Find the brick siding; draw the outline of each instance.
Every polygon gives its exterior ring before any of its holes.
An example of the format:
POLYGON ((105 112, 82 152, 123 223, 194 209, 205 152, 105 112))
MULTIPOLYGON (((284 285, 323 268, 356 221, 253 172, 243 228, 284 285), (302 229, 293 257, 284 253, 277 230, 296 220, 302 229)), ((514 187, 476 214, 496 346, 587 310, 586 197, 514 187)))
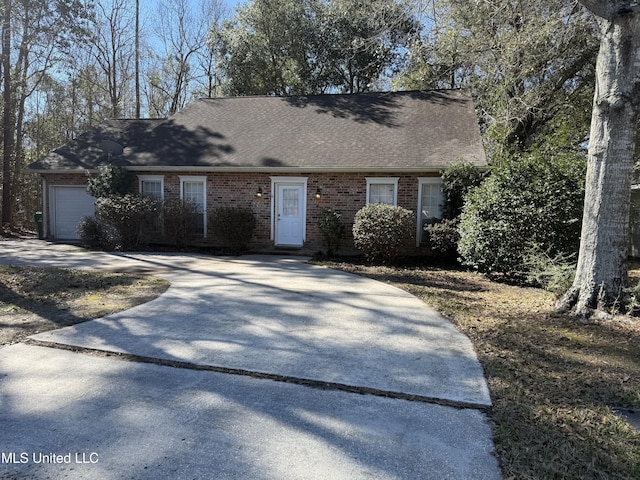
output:
MULTIPOLYGON (((294 175, 275 174, 279 177, 307 177, 307 201, 306 240, 301 252, 314 253, 324 249, 322 236, 317 226, 320 213, 326 208, 333 208, 339 212, 346 227, 346 237, 343 247, 346 252, 354 250, 350 234, 356 212, 366 204, 367 177, 399 177, 397 197, 397 205, 416 212, 418 205, 418 177, 439 176, 433 172, 419 175, 408 175, 400 173, 309 173, 301 172, 294 175), (319 188, 321 193, 320 198, 315 197, 319 188)), ((206 177, 207 191, 207 209, 209 213, 215 208, 225 206, 235 206, 248 208, 256 215, 257 224, 252 248, 257 251, 265 251, 273 249, 273 242, 271 238, 271 208, 272 204, 271 173, 241 173, 163 172, 135 171, 137 175, 164 175, 164 198, 180 198, 180 176, 193 176, 206 177), (256 196, 259 189, 263 192, 261 197, 256 196)), ((48 185, 87 185, 86 174, 51 174, 45 176, 48 185)), ((215 247, 218 243, 213 231, 209 228, 203 243, 215 247)), ((418 248, 411 253, 418 253, 418 248)))
POLYGON ((83 173, 67 173, 65 174, 48 174, 44 175, 47 185, 70 186, 83 185, 87 185, 87 174, 83 173))

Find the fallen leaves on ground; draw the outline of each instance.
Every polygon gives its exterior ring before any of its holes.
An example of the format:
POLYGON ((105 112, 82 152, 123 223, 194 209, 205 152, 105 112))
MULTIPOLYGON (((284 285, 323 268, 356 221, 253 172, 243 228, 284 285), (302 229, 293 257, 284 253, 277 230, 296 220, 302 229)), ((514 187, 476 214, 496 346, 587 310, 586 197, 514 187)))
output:
POLYGON ((169 285, 165 280, 148 275, 53 268, 0 266, 0 344, 16 343, 33 334, 78 323, 112 314, 152 300, 166 291, 169 285))
POLYGON ((612 411, 615 406, 640 411, 640 319, 620 316, 606 321, 582 321, 572 316, 559 316, 553 313, 554 296, 546 291, 494 282, 481 275, 470 272, 420 267, 412 268, 370 266, 346 263, 333 263, 328 266, 393 284, 414 294, 445 315, 472 340, 485 373, 494 405, 491 412, 497 455, 505 478, 530 479, 640 479, 640 433, 612 411))

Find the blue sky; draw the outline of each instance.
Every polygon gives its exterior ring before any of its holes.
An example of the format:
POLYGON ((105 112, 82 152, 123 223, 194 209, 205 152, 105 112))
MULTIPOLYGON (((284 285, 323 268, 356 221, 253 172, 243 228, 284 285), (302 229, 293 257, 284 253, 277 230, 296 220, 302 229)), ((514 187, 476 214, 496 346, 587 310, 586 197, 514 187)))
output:
MULTIPOLYGON (((158 13, 158 5, 161 0, 143 0, 140 2, 141 16, 143 24, 152 25, 158 13)), ((222 0, 228 11, 227 14, 231 15, 237 5, 245 3, 245 0, 222 0)), ((207 0, 187 0, 191 6, 196 6, 207 0)), ((172 0, 168 0, 167 3, 168 3, 172 0)))
POLYGON ((228 6, 230 10, 234 10, 233 9, 237 4, 242 3, 238 0, 225 0, 225 4, 228 6))

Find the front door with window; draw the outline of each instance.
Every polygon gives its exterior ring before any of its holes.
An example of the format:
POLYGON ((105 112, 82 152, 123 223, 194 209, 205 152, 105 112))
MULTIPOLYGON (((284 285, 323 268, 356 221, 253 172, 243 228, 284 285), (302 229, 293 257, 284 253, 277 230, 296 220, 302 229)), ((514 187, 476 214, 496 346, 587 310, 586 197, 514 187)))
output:
POLYGON ((304 242, 305 224, 305 189, 304 185, 285 184, 277 184, 275 212, 275 244, 283 246, 302 246, 304 242))

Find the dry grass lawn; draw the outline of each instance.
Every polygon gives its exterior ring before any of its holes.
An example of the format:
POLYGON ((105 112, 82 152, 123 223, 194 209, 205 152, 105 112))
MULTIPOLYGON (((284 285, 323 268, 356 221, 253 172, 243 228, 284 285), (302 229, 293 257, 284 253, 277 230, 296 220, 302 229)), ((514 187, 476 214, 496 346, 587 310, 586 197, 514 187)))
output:
POLYGON ((613 407, 640 410, 640 320, 626 317, 608 321, 581 322, 571 317, 552 314, 554 297, 545 291, 492 282, 483 276, 469 272, 422 268, 374 267, 342 263, 326 265, 394 284, 414 294, 450 318, 459 329, 471 338, 485 372, 494 405, 491 411, 497 455, 505 479, 640 479, 640 433, 625 420, 614 413, 613 407))
MULTIPOLYGON (((484 369, 494 405, 491 411, 497 455, 506 479, 640 479, 640 433, 613 411, 615 407, 640 411, 640 320, 631 318, 585 322, 552 313, 554 297, 545 291, 496 283, 474 273, 426 268, 373 267, 343 263, 326 265, 395 284, 421 298, 447 316, 472 340, 484 369)), ((169 287, 166 281, 144 275, 34 268, 0 267, 0 344, 16 342, 34 333, 97 318, 156 298, 169 287)), ((634 271, 634 278, 640 278, 640 272, 634 271)))
POLYGON ((165 280, 150 276, 137 274, 112 273, 53 268, 0 266, 0 345, 18 342, 30 335, 40 332, 74 324, 128 309, 134 306, 154 299, 166 291, 169 285, 165 280))

